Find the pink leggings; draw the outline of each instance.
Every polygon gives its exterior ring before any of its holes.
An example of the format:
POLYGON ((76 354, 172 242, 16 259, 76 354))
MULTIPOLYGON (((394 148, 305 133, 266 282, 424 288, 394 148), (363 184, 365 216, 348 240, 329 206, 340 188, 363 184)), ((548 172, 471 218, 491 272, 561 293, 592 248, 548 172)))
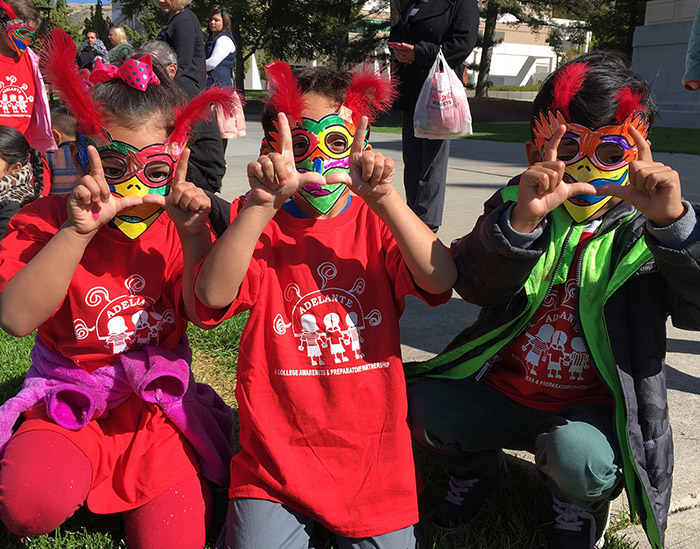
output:
MULTIPOLYGON (((27 431, 11 439, 0 464, 0 519, 10 531, 21 536, 39 535, 51 532, 68 519, 85 501, 89 493, 92 475, 92 465, 80 449, 60 434, 50 431, 27 431)), ((130 549, 165 548, 202 548, 205 542, 206 530, 211 508, 211 493, 207 482, 195 475, 140 507, 123 513, 127 543, 130 549)))

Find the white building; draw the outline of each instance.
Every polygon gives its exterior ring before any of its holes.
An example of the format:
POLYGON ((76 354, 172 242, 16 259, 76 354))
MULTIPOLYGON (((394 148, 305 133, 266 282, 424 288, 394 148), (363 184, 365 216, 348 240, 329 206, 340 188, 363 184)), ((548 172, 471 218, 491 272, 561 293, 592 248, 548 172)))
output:
MULTIPOLYGON (((557 67, 558 59, 557 54, 547 41, 549 35, 550 27, 541 27, 538 31, 529 26, 518 22, 513 16, 507 15, 499 18, 496 26, 495 39, 500 42, 493 49, 489 79, 493 85, 507 85, 520 86, 538 84, 557 67)), ((478 63, 481 57, 481 49, 476 47, 467 60, 467 63, 478 63)), ((562 19, 551 19, 552 24, 565 26, 575 22, 562 19)), ((478 70, 469 70, 469 84, 475 84, 478 74, 478 70)), ((587 51, 591 36, 587 32, 583 46, 583 51, 587 51)), ((483 34, 485 23, 480 20, 479 32, 483 34)))

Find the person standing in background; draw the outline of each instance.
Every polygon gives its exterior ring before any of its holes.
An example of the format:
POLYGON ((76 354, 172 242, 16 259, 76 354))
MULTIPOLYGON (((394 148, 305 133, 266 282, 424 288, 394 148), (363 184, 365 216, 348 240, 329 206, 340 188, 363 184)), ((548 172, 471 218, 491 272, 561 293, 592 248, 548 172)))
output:
POLYGON ((178 70, 176 77, 176 81, 186 92, 191 99, 206 87, 206 73, 203 35, 198 18, 188 7, 192 0, 153 0, 154 5, 170 17, 168 24, 164 30, 159 34, 158 39, 163 40, 175 50, 177 56, 178 70))
MULTIPOLYGON (((232 73, 235 60, 236 46, 231 33, 231 18, 227 11, 221 7, 215 7, 210 15, 207 30, 205 47, 207 78, 207 87, 214 85, 233 87, 232 73)), ((222 137, 223 149, 225 153, 228 139, 235 139, 245 134, 246 129, 244 115, 242 109, 236 109, 235 115, 230 117, 221 112, 217 112, 217 121, 222 137)))
POLYGON ((422 86, 441 47, 450 68, 456 69, 462 65, 476 43, 478 32, 479 15, 477 0, 405 0, 398 22, 391 30, 389 39, 397 64, 394 70, 399 82, 399 97, 394 107, 403 113, 402 142, 404 169, 404 185, 408 204, 423 222, 436 232, 442 221, 450 140, 431 140, 414 137, 413 116, 416 102, 422 86))
POLYGON ((113 25, 109 30, 109 39, 113 46, 108 53, 108 60, 110 64, 121 65, 130 55, 135 50, 128 41, 126 34, 123 28, 119 26, 113 25))

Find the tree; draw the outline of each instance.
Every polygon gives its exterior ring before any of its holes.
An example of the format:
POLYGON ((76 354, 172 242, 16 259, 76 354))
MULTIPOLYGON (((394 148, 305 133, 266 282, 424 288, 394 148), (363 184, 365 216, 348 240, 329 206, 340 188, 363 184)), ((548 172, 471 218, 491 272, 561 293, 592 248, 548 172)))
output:
POLYGON ((69 17, 70 11, 66 0, 38 0, 34 0, 35 7, 47 7, 52 9, 44 19, 46 26, 46 32, 54 28, 62 28, 75 40, 80 40, 80 27, 72 23, 69 17))
POLYGON ((593 33, 593 47, 596 49, 617 50, 622 52, 631 58, 633 51, 633 39, 635 28, 644 24, 646 0, 612 0, 605 2, 601 2, 599 9, 594 11, 587 20, 593 33))
POLYGON ((97 3, 95 7, 90 6, 90 17, 84 19, 84 31, 92 30, 96 32, 98 38, 106 45, 110 44, 108 37, 109 28, 111 27, 112 23, 109 17, 105 18, 103 14, 102 5, 102 0, 97 0, 97 3))

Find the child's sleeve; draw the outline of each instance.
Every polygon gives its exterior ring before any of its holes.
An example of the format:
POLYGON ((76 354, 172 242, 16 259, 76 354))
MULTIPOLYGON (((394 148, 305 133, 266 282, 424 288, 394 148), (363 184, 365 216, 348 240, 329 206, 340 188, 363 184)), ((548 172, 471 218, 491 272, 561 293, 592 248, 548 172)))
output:
MULTIPOLYGON (((257 300, 259 294, 266 261, 264 249, 259 240, 257 244, 245 276, 242 282, 237 296, 227 308, 215 309, 206 306, 198 299, 195 292, 195 313, 202 324, 208 327, 213 327, 234 316, 251 308, 257 300)), ((244 196, 233 201, 228 212, 229 217, 227 221, 229 224, 238 214, 243 206, 246 197, 244 196)), ((194 279, 195 284, 204 259, 196 266, 194 279)))
MULTIPOLYGON (((29 262, 46 244, 57 232, 61 223, 56 211, 56 202, 49 199, 43 199, 31 203, 20 210, 9 222, 0 246, 0 292, 4 291, 6 283, 29 262)), ((65 207, 65 201, 57 201, 65 207)))

